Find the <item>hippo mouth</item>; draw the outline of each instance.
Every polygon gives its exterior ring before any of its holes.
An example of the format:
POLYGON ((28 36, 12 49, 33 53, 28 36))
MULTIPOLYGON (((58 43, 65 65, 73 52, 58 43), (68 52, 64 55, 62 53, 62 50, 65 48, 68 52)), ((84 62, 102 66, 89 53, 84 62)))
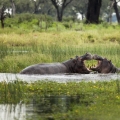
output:
POLYGON ((93 71, 88 67, 85 65, 85 60, 83 61, 84 65, 83 63, 84 67, 83 72, 84 73, 88 74, 93 71))
POLYGON ((90 53, 86 53, 86 54, 80 57, 83 63, 82 69, 83 67, 82 71, 83 73, 88 74, 91 72, 93 71, 91 70, 90 69, 90 68, 85 65, 85 61, 88 60, 92 60, 93 58, 92 54, 90 53))
POLYGON ((96 60, 97 60, 97 64, 90 67, 90 70, 99 72, 101 70, 101 66, 103 58, 102 57, 95 54, 94 56, 93 54, 93 59, 96 60))
POLYGON ((90 67, 90 70, 94 71, 98 71, 99 72, 100 71, 101 61, 102 60, 97 60, 97 64, 90 67))

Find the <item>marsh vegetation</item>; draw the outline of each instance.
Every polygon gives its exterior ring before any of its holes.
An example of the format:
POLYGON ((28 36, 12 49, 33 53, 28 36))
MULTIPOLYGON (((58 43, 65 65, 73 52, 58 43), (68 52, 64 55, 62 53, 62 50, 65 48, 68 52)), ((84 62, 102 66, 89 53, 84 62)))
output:
POLYGON ((5 82, 1 82, 0 85, 0 91, 1 95, 0 99, 0 103, 3 104, 7 103, 8 104, 18 104, 16 103, 23 104, 33 104, 33 108, 34 108, 32 112, 35 112, 36 114, 32 116, 30 120, 34 119, 37 120, 46 120, 52 118, 50 119, 57 120, 72 120, 74 117, 74 120, 83 119, 81 120, 87 119, 91 120, 95 119, 99 120, 103 119, 104 120, 110 120, 115 119, 115 120, 119 119, 120 105, 120 88, 119 84, 120 84, 119 80, 107 82, 95 82, 97 83, 89 82, 82 82, 78 83, 74 82, 60 83, 54 82, 50 82, 43 80, 45 81, 39 81, 32 83, 28 83, 20 81, 16 81, 9 83, 5 82))
MULTIPOLYGON (((43 30, 43 28, 41 32, 36 30, 35 32, 31 26, 31 29, 23 29, 22 27, 18 28, 5 28, 4 30, 0 30, 0 60, 1 62, 0 67, 0 71, 3 72, 17 73, 24 68, 29 65, 37 63, 56 62, 61 62, 69 59, 76 56, 77 55, 79 56, 84 54, 87 52, 89 52, 93 54, 97 54, 112 60, 113 64, 117 67, 119 67, 120 65, 119 59, 120 55, 120 43, 119 26, 115 25, 111 26, 109 25, 106 27, 102 24, 96 26, 94 25, 85 25, 81 23, 73 23, 74 27, 70 29, 66 29, 63 24, 60 23, 58 26, 59 30, 53 29, 55 30, 49 31, 50 27, 47 31, 43 30), (77 28, 82 28, 78 31, 74 30, 77 28)), ((91 61, 90 64, 92 64, 96 61, 91 61)), ((56 28, 56 25, 55 27, 52 28, 56 28)))
MULTIPOLYGON (((76 56, 76 55, 80 56, 88 52, 102 56, 112 60, 112 62, 116 67, 120 67, 120 36, 119 32, 120 26, 118 25, 111 25, 104 23, 97 25, 84 25, 83 23, 77 22, 75 23, 71 21, 62 23, 42 21, 38 26, 38 21, 32 20, 27 24, 25 24, 29 22, 21 22, 23 19, 19 19, 19 24, 14 25, 16 21, 11 22, 6 20, 6 26, 4 29, 0 29, 0 73, 18 73, 24 68, 32 64, 39 63, 61 62, 76 56)), ((69 82, 65 83, 49 82, 45 80, 32 83, 23 82, 19 80, 11 82, 4 81, 0 83, 0 104, 12 104, 23 103, 27 104, 34 103, 36 107, 35 106, 36 113, 38 112, 36 120, 42 120, 46 119, 57 120, 72 120, 74 117, 74 120, 91 120, 95 119, 100 120, 115 120, 119 119, 120 105, 120 85, 119 80, 107 82, 79 82, 81 83, 69 82), (40 113, 41 106, 45 106, 43 110, 41 110, 45 113, 40 113), (57 104, 50 102, 52 101, 57 101, 57 104), (64 104, 60 101, 64 99, 64 104), (63 108, 62 106, 68 106, 67 108, 63 108), (60 108, 64 110, 64 112, 60 110, 60 108)), ((91 65, 97 62, 92 60, 90 61, 86 61, 86 65, 91 65)))

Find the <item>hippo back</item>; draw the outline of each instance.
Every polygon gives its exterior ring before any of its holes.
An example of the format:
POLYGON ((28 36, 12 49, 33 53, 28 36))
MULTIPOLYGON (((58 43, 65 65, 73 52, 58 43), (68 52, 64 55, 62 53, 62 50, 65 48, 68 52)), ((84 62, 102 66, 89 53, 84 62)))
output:
POLYGON ((65 73, 69 72, 64 64, 60 63, 48 63, 44 64, 37 64, 29 66, 24 69, 19 73, 21 74, 54 74, 61 73, 65 73))

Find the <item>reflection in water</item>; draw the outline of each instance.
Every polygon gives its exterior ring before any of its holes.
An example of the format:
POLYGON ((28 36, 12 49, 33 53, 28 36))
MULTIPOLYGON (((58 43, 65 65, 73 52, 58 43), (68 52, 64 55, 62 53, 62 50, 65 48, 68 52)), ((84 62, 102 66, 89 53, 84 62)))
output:
POLYGON ((25 110, 26 112, 26 108, 25 104, 19 104, 15 105, 11 104, 4 104, 6 105, 1 104, 0 107, 0 120, 26 120, 26 114, 25 110))
POLYGON ((76 104, 80 103, 80 96, 69 96, 62 95, 58 96, 52 96, 38 97, 39 96, 35 97, 34 96, 33 102, 33 106, 36 110, 37 107, 37 111, 35 112, 40 113, 51 113, 60 112, 64 112, 68 111, 73 103, 76 104))
POLYGON ((34 120, 32 119, 37 120, 40 118, 42 118, 42 120, 45 118, 45 119, 51 116, 51 113, 61 112, 63 113, 69 111, 67 110, 72 110, 72 107, 77 104, 81 105, 85 104, 83 105, 87 106, 91 104, 91 101, 84 101, 84 95, 72 96, 68 96, 62 95, 60 96, 52 96, 38 97, 34 97, 31 103, 31 104, 26 105, 24 104, 19 104, 15 105, 11 104, 4 104, 6 105, 1 104, 0 107, 0 120, 34 120))
POLYGON ((0 107, 0 120, 27 120, 33 118, 31 117, 35 115, 35 113, 33 108, 33 104, 26 105, 24 104, 16 104, 18 105, 10 104, 1 104, 0 107))

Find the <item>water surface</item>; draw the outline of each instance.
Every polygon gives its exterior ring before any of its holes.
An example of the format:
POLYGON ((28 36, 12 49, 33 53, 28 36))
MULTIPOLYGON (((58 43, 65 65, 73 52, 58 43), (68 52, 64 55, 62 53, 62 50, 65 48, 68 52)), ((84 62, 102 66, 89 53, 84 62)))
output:
MULTIPOLYGON (((42 120, 44 117, 44 120, 49 120, 49 118, 51 118, 52 113, 56 113, 57 112, 62 113, 67 112, 71 108, 70 106, 74 104, 74 105, 76 104, 80 104, 80 96, 69 96, 62 95, 58 96, 50 96, 42 97, 35 99, 37 98, 33 98, 33 101, 32 99, 31 104, 25 104, 19 103, 15 105, 16 104, 0 104, 0 120, 39 120, 39 118, 41 118, 40 120, 42 120), (37 101, 38 100, 40 101, 37 101)), ((84 104, 83 102, 82 104, 84 104)))
POLYGON ((63 74, 47 75, 28 75, 20 74, 4 73, 0 73, 0 81, 7 81, 9 82, 15 80, 20 80, 28 82, 33 82, 39 80, 46 80, 50 81, 63 82, 71 82, 75 81, 73 82, 89 81, 94 81, 92 82, 99 81, 105 81, 116 80, 120 80, 120 74, 63 74))
MULTIPOLYGON (((41 98, 33 98, 33 100, 31 100, 31 104, 25 104, 21 102, 15 105, 16 104, 0 104, 0 120, 37 120, 42 117, 47 117, 47 119, 52 119, 51 116, 45 116, 49 113, 54 112, 65 112, 70 109, 71 103, 73 106, 73 102, 75 104, 83 104, 85 105, 91 102, 92 101, 88 101, 88 103, 81 101, 83 102, 80 102, 80 98, 83 96, 66 96, 63 95, 59 96, 48 96, 45 98, 39 97, 41 98), (39 99, 39 103, 38 101, 35 101, 39 99)), ((91 82, 101 81, 120 80, 120 74, 64 74, 46 75, 26 75, 20 74, 4 73, 0 73, 0 81, 5 81, 10 82, 16 80, 20 80, 28 82, 34 82, 39 80, 54 81, 62 83, 69 82, 77 82, 86 81, 86 82, 93 81, 91 82)))

